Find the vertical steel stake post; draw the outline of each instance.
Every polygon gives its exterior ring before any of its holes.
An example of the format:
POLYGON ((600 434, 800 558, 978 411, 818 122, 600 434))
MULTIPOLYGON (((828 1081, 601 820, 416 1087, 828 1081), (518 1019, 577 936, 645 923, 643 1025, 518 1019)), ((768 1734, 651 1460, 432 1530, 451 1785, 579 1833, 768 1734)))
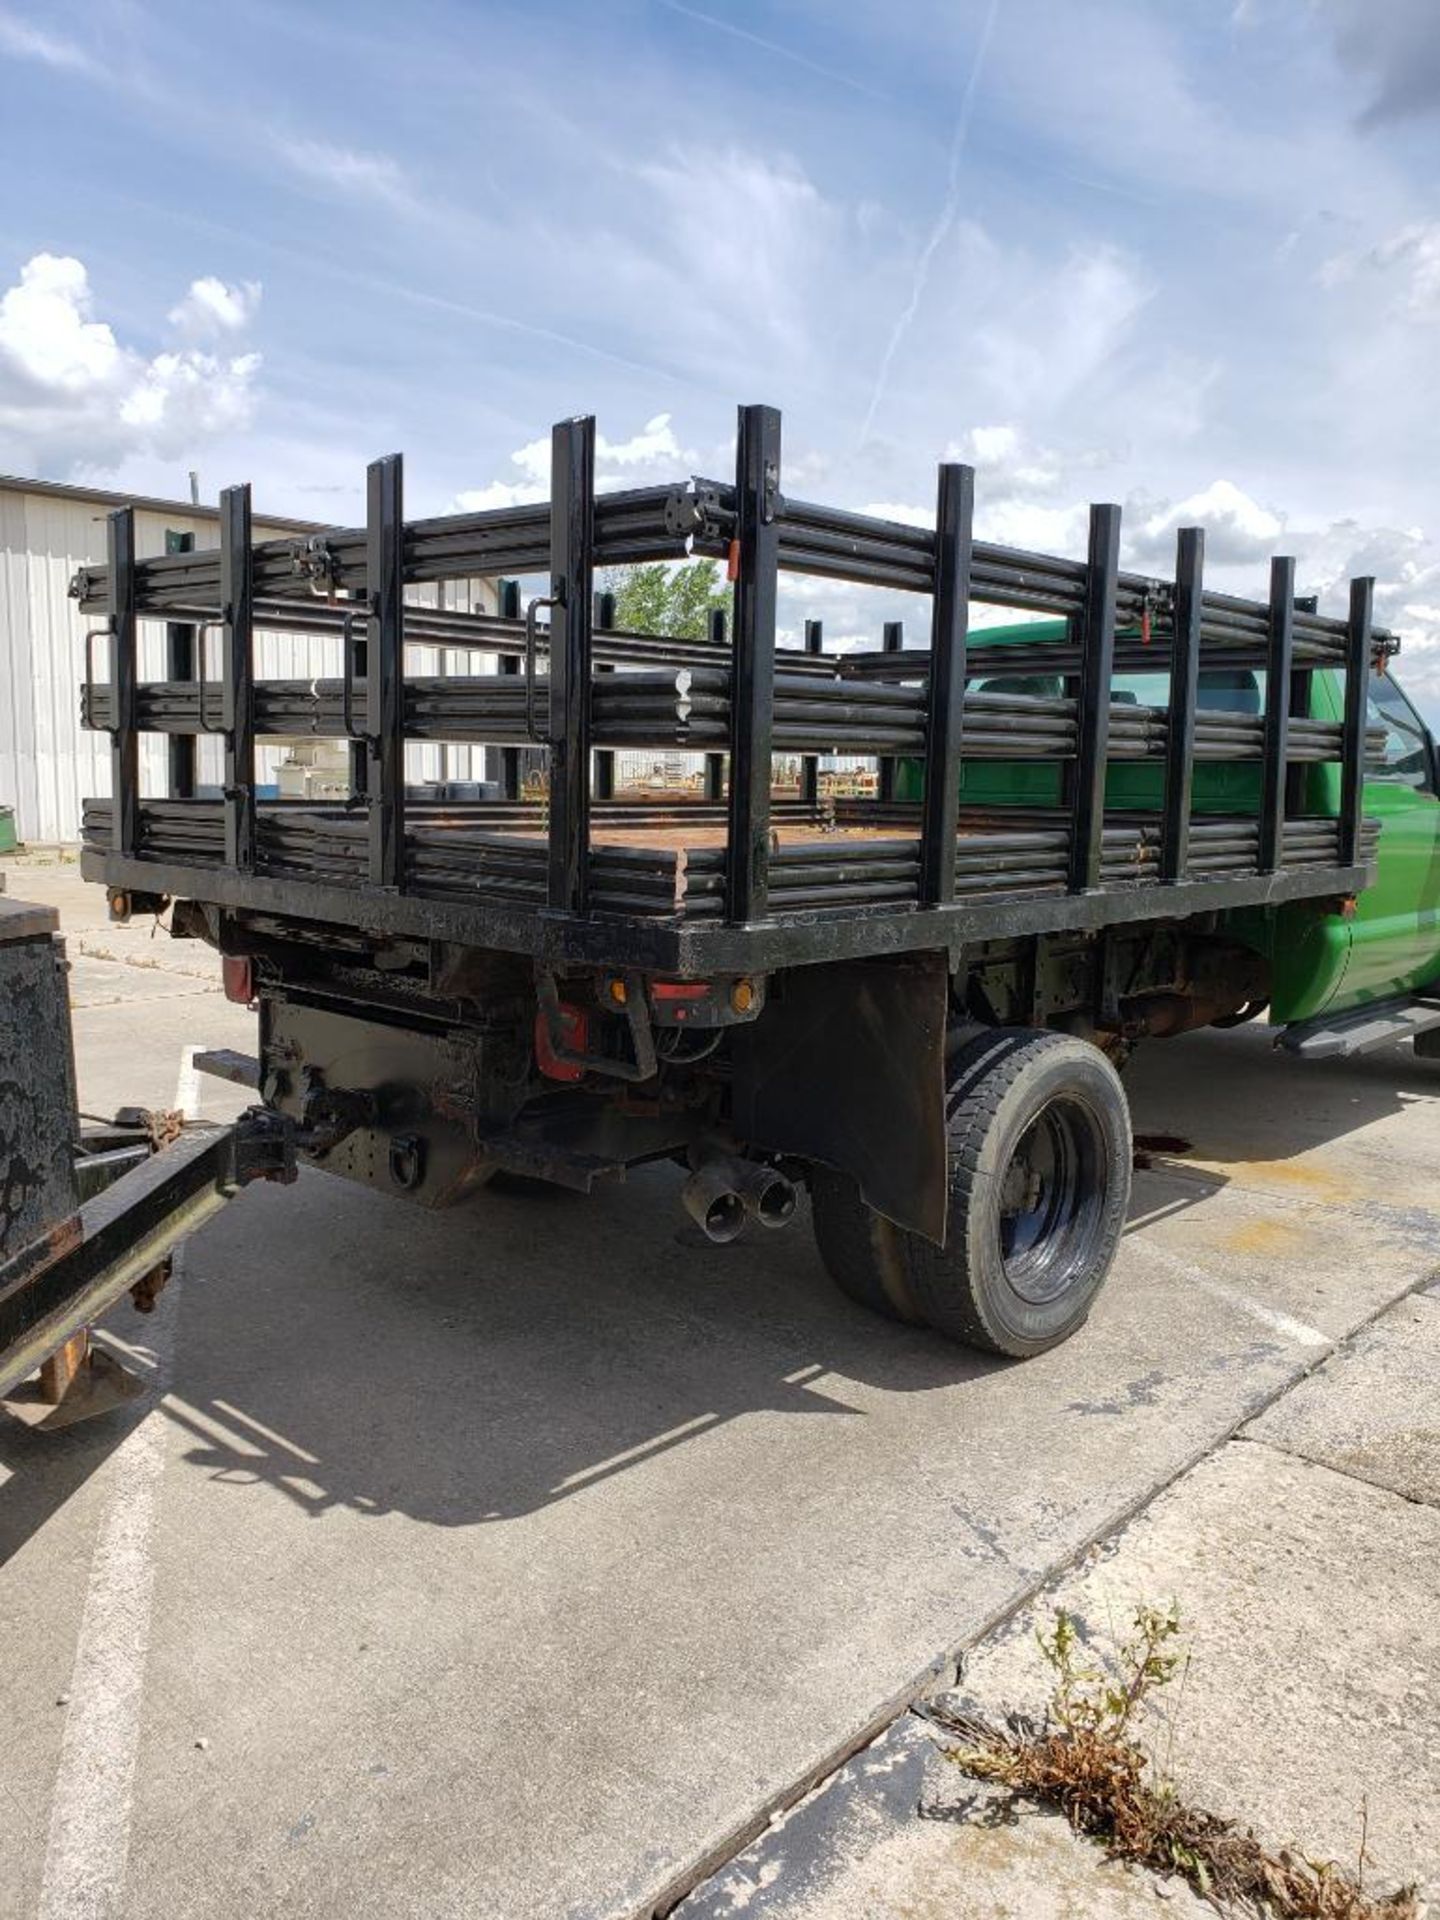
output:
POLYGON ((1283 864, 1283 845, 1287 787, 1289 721, 1292 698, 1295 563, 1291 556, 1275 556, 1271 563, 1261 795, 1260 807, 1258 872, 1273 873, 1283 864))
MULTIPOLYGON (((725 796, 725 757, 723 753, 710 752, 704 756, 704 799, 710 802, 720 802, 725 796)), ((718 649, 727 647, 727 617, 724 609, 716 608, 709 611, 707 640, 718 649)))
POLYGON ((372 462, 367 471, 367 637, 366 641, 367 751, 366 791, 369 797, 369 872, 371 885, 401 891, 405 876, 405 735, 404 731, 403 462, 398 453, 372 462))
POLYGON ((222 491, 219 504, 220 556, 220 588, 223 648, 222 684, 223 752, 223 782, 226 865, 242 872, 253 872, 256 859, 255 742, 252 515, 250 489, 247 484, 222 491))
POLYGON ((110 513, 107 528, 107 556, 109 571, 114 700, 111 734, 112 848, 117 854, 134 857, 139 847, 140 798, 139 793, 139 736, 136 726, 138 689, 136 589, 136 535, 134 509, 126 507, 110 513))
MULTIPOLYGON (((1313 692, 1314 670, 1310 666, 1300 665, 1292 667, 1290 679, 1290 717, 1313 717, 1313 692)), ((1286 785, 1286 817, 1297 817, 1304 813, 1311 769, 1304 764, 1294 763, 1288 769, 1286 785)), ((1294 606, 1296 613, 1316 613, 1318 609, 1318 595, 1296 596, 1294 606)))
POLYGON ((1343 866, 1355 865, 1359 857, 1363 796, 1365 733, 1371 660, 1374 582, 1372 577, 1357 577, 1350 582, 1338 836, 1338 862, 1343 866))
POLYGON ((768 910, 774 699, 775 624, 778 581, 781 430, 779 410, 764 406, 747 406, 740 409, 737 445, 737 554, 731 687, 731 740, 725 912, 731 922, 742 924, 764 919, 768 910))
MULTIPOLYGON (((616 755, 611 749, 597 749, 594 755, 594 791, 596 799, 609 800, 614 799, 616 755)), ((609 590, 595 593, 594 626, 597 630, 608 630, 614 627, 616 615, 616 595, 609 590)), ((613 673, 614 669, 609 663, 596 666, 596 673, 613 673)))
POLYGON ((1178 530, 1168 720, 1160 860, 1160 881, 1175 884, 1187 878, 1203 589, 1204 531, 1196 526, 1178 530))
MULTIPOLYGON (((894 801, 897 765, 894 756, 884 756, 878 762, 877 799, 886 802, 894 801)), ((887 653, 897 653, 903 650, 903 621, 884 622, 882 633, 882 649, 887 653)))
MULTIPOLYGON (((198 742, 194 734, 172 734, 166 738, 167 790, 171 799, 189 799, 195 797, 198 742)), ((177 682, 192 682, 196 677, 196 628, 192 623, 172 623, 166 625, 166 679, 177 682)), ((166 554, 188 553, 194 550, 194 533, 167 529, 165 537, 166 554)))
MULTIPOLYGON (((516 802, 521 796, 522 787, 521 768, 521 749, 514 747, 501 747, 500 752, 500 776, 502 799, 516 802)), ((497 581, 497 611, 501 617, 516 621, 521 617, 520 584, 516 579, 502 578, 497 581)), ((518 676, 522 670, 519 656, 505 655, 500 658, 500 670, 503 676, 518 676)))
MULTIPOLYGON (((819 758, 813 755, 804 755, 801 760, 799 786, 799 799, 812 804, 818 800, 818 786, 819 758)), ((807 619, 804 624, 804 649, 807 654, 818 655, 823 651, 823 623, 818 619, 807 619)))
POLYGON ((1091 507, 1086 588, 1080 623, 1081 667, 1077 709, 1077 758, 1073 794, 1069 881, 1071 892, 1092 891, 1100 885, 1110 704, 1113 673, 1116 600, 1121 509, 1109 503, 1091 507))
POLYGON ((925 725, 926 746, 920 860, 920 905, 943 905, 954 901, 956 848, 969 612, 969 589, 973 538, 974 470, 967 466, 947 462, 939 468, 930 664, 925 725))
POLYGON ((551 615, 549 631, 549 732, 550 754, 548 904, 552 911, 581 915, 587 908, 589 835, 595 422, 590 416, 559 422, 552 430, 551 507, 551 615))

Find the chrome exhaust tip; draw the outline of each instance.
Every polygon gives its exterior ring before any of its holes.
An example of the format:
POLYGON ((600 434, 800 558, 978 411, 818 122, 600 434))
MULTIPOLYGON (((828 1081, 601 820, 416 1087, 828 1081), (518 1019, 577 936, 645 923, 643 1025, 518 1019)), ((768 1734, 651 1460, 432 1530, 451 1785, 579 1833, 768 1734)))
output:
POLYGON ((797 1193, 793 1182, 772 1167, 756 1163, 747 1163, 736 1187, 749 1214, 767 1229, 778 1229, 788 1225, 795 1215, 797 1204, 797 1193))
POLYGON ((746 1202, 735 1188, 732 1165, 723 1159, 703 1163, 686 1181, 681 1196, 686 1211, 710 1241, 716 1244, 726 1244, 735 1240, 744 1229, 748 1217, 746 1202))

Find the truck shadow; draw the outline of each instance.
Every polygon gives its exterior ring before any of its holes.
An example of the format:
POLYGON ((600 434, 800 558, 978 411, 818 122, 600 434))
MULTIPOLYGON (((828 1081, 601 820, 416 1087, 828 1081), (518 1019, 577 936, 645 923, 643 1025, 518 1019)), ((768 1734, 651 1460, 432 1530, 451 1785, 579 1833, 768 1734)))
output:
MULTIPOLYGON (((821 1268, 806 1221, 780 1234, 752 1233, 727 1249, 704 1245, 680 1221, 675 1170, 656 1167, 595 1196, 483 1194, 468 1208, 432 1215, 315 1173, 290 1190, 251 1190, 193 1244, 183 1289, 175 1386, 162 1404, 181 1436, 183 1461, 225 1485, 271 1487, 308 1514, 399 1512, 443 1528, 502 1521, 534 1512, 671 1452, 739 1418, 777 1414, 836 1420, 867 1419, 889 1395, 960 1391, 967 1418, 982 1417, 988 1385, 1012 1365, 963 1351, 930 1333, 881 1321, 840 1297, 821 1268)), ((1296 1160, 1297 1192, 1338 1178, 1304 1158, 1326 1142, 1440 1095, 1440 1069, 1397 1053, 1320 1068, 1275 1053, 1267 1030, 1201 1034, 1143 1050, 1127 1076, 1138 1132, 1176 1136, 1135 1179, 1131 1230, 1202 1203, 1254 1162, 1275 1173, 1296 1160)), ((0 1420, 0 1564, 102 1465, 149 1402, 55 1436, 0 1420)), ((143 1346, 146 1326, 126 1306, 113 1318, 119 1340, 143 1346)))
MULTIPOLYGON (((241 1293, 219 1277, 205 1291, 206 1331, 197 1337, 191 1302, 186 1303, 184 1365, 165 1411, 191 1441, 184 1458, 228 1483, 268 1482, 315 1515, 337 1505, 373 1515, 395 1510, 446 1527, 524 1516, 691 1443, 741 1417, 776 1415, 862 1420, 878 1398, 979 1384, 1012 1364, 956 1349, 926 1332, 882 1321, 840 1297, 821 1269, 806 1220, 781 1234, 754 1231, 727 1248, 707 1245, 681 1220, 676 1171, 656 1168, 588 1199, 564 1194, 484 1195, 463 1212, 418 1217, 368 1193, 344 1193, 319 1175, 278 1200, 335 1223, 341 1209, 365 1216, 369 1239, 397 1245, 394 1260, 333 1249, 288 1288, 286 1353, 311 1356, 313 1366, 265 1364, 267 1311, 252 1290, 249 1313, 236 1312, 241 1293)), ((291 1244, 314 1246, 306 1225, 295 1226, 291 1244)), ((285 1283, 254 1277, 264 1296, 285 1283)))
POLYGON ((1440 1099, 1440 1062, 1418 1060, 1407 1043, 1397 1043, 1349 1060, 1303 1061, 1275 1046, 1273 1029, 1260 1021, 1229 1031, 1209 1029, 1139 1049, 1125 1075, 1136 1133, 1174 1134, 1185 1144, 1178 1152, 1154 1155, 1154 1163, 1217 1184, 1261 1168, 1272 1183, 1323 1200, 1344 1200, 1343 1147, 1347 1135, 1440 1099), (1325 1147, 1342 1148, 1326 1161, 1325 1147))

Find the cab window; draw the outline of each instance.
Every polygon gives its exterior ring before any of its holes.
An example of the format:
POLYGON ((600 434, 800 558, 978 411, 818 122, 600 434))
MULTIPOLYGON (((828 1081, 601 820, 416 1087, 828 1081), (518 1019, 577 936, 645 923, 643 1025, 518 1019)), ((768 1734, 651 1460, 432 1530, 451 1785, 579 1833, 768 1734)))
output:
MULTIPOLYGON (((1207 668, 1199 672, 1197 686, 1197 708, 1201 711, 1221 711, 1259 716, 1262 710, 1264 673, 1247 669, 1207 668)), ((1170 701, 1170 675, 1164 671, 1116 673, 1112 685, 1112 699, 1119 703, 1166 709, 1170 701)))
POLYGON ((1064 694, 1064 680, 1057 674, 1014 674, 1010 675, 993 675, 967 681, 968 689, 975 692, 1052 699, 1062 698, 1064 694))
POLYGON ((1435 786, 1430 745, 1426 729, 1400 688, 1387 676, 1372 673, 1369 684, 1367 726, 1384 730, 1384 743, 1367 755, 1367 778, 1387 782, 1434 794, 1435 786))
MULTIPOLYGON (((1258 716, 1263 709, 1265 675, 1263 670, 1209 668, 1199 671, 1197 687, 1197 708, 1201 711, 1218 711, 1258 716)), ((1112 702, 1166 710, 1170 700, 1170 674, 1164 670, 1116 673, 1112 681, 1112 702)), ((969 691, 1057 699, 1065 696, 1066 682, 1058 674, 992 674, 967 680, 969 691)))

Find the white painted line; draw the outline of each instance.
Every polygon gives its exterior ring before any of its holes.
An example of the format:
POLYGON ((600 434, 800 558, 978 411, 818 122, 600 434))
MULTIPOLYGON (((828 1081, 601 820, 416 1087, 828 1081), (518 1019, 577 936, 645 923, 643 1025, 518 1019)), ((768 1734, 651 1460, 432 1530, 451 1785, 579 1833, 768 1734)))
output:
MULTIPOLYGON (((164 1466, 167 1426, 157 1404, 169 1385, 173 1369, 180 1279, 185 1251, 183 1244, 173 1254, 173 1279, 158 1301, 147 1330, 151 1354, 153 1405, 110 1456, 106 1470, 112 1487, 100 1520, 71 1678, 38 1907, 38 1920, 110 1920, 120 1912, 124 1894, 154 1580, 153 1542, 164 1466)), ((193 1062, 197 1047, 182 1048, 173 1105, 191 1119, 198 1114, 201 1084, 193 1062)))
MULTIPOLYGON (((38 1910, 38 1920, 110 1920, 121 1910, 129 1845, 134 1773, 138 1748, 154 1574, 152 1547, 165 1456, 166 1422, 154 1408, 129 1433, 106 1465, 112 1488, 99 1527, 71 1678, 38 1910)), ((151 1320, 154 1394, 163 1393, 171 1375, 178 1305, 174 1281, 161 1296, 151 1320)))
POLYGON ((201 1086, 200 1076, 195 1064, 195 1056, 204 1050, 202 1046, 186 1045, 181 1050, 174 1105, 188 1121, 200 1118, 201 1086))
POLYGON ((1317 1328, 1255 1299, 1241 1290, 1183 1259, 1152 1240, 1137 1240, 1134 1244, 1136 1251, 1166 1267, 1186 1282, 1233 1306, 1283 1336, 1300 1344, 1314 1348, 1328 1348, 1333 1344, 1330 1337, 1317 1328))

